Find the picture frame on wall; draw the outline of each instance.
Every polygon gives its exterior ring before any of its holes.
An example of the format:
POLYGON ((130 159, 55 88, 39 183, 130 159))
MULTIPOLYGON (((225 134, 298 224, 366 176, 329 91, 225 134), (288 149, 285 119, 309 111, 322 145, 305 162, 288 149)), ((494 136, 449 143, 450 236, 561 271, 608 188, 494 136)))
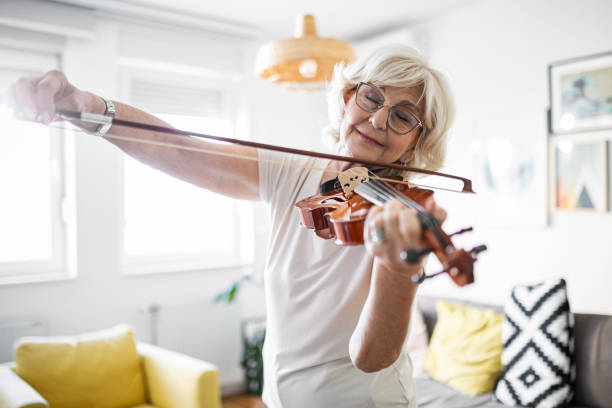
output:
POLYGON ((609 52, 551 63, 548 68, 550 108, 550 117, 549 132, 554 135, 607 129, 612 127, 612 51, 609 52))
POLYGON ((608 162, 608 140, 591 140, 559 139, 552 144, 551 149, 552 158, 551 163, 552 171, 551 196, 551 204, 556 211, 570 211, 602 213, 608 210, 609 203, 608 162))

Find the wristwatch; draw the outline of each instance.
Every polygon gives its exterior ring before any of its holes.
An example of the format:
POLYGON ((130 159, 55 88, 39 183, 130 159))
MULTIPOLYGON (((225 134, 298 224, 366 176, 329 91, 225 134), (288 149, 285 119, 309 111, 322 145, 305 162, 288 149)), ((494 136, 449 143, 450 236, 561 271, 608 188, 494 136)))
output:
POLYGON ((112 125, 112 119, 114 118, 116 110, 114 105, 112 101, 106 98, 100 97, 104 100, 106 108, 103 116, 107 116, 108 120, 100 124, 97 129, 92 133, 95 136, 103 137, 108 132, 112 125))

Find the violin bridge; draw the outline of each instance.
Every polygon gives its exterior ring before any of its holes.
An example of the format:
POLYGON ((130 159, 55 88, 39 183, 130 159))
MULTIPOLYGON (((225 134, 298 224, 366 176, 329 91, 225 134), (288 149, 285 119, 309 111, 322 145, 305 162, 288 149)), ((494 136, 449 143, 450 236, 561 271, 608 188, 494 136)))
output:
POLYGON ((350 196, 357 185, 369 181, 368 169, 364 167, 355 167, 347 170, 339 174, 338 177, 341 187, 343 191, 346 196, 350 196))

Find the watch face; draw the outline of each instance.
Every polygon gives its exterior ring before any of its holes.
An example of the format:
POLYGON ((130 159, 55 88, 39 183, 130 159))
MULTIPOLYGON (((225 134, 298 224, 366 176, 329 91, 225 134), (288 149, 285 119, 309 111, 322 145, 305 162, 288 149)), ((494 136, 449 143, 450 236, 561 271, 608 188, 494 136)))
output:
POLYGON ((105 115, 114 116, 115 112, 115 107, 113 102, 112 101, 105 98, 103 98, 104 101, 106 106, 106 110, 105 115))
POLYGON ((106 98, 102 97, 102 98, 105 103, 106 107, 105 111, 103 115, 104 116, 112 118, 106 123, 101 123, 95 131, 93 131, 93 135, 101 137, 105 135, 109 131, 112 126, 112 119, 115 115, 115 107, 112 101, 106 98))

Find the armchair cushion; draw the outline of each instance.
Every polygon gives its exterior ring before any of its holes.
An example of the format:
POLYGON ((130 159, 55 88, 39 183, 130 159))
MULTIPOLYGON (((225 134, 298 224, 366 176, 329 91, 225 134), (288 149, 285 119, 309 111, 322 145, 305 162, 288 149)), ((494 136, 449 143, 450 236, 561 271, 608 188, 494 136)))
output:
POLYGON ((50 405, 66 408, 89 407, 121 407, 145 404, 144 384, 133 333, 125 326, 118 326, 112 329, 71 337, 33 337, 20 339, 16 345, 15 356, 17 366, 16 373, 42 395, 50 405))

